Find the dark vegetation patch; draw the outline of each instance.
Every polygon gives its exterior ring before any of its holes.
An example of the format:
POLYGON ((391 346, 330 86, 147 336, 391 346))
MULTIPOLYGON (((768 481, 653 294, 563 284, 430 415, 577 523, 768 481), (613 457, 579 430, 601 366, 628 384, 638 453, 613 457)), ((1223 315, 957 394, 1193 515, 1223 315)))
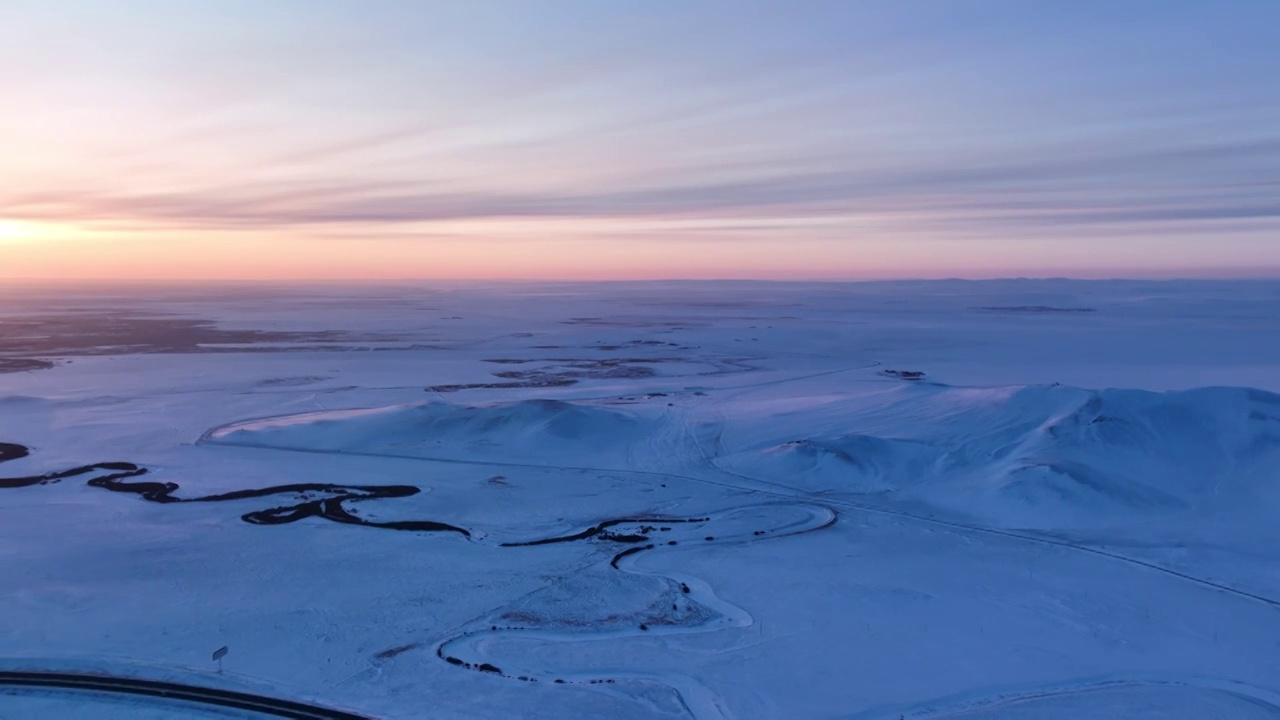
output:
POLYGON ((677 343, 657 340, 633 340, 618 344, 600 344, 588 347, 599 350, 609 352, 647 347, 657 347, 683 349, 690 349, 686 346, 683 346, 677 343))
POLYGON ((7 373, 23 372, 50 368, 54 366, 53 362, 47 360, 36 358, 0 358, 0 374, 7 373))
POLYGON ((29 455, 29 449, 21 445, 10 443, 0 443, 0 462, 2 462, 19 459, 29 455))
POLYGON ((925 373, 921 371, 913 371, 890 369, 884 369, 879 374, 881 375, 911 381, 919 381, 925 377, 925 373))
POLYGON ((601 366, 589 369, 549 372, 540 370, 526 371, 507 371, 492 373, 496 377, 507 379, 534 380, 549 378, 563 379, 600 378, 610 379, 619 378, 642 378, 651 377, 655 374, 652 368, 641 366, 635 366, 614 364, 610 366, 601 366))
POLYGON ((980 306, 972 309, 988 312, 1019 313, 1087 313, 1096 312, 1097 308, 1087 307, 1059 307, 1039 305, 1021 305, 1019 306, 980 306))
POLYGON ((508 611, 499 616, 503 619, 509 622, 525 624, 536 624, 542 622, 542 617, 529 612, 516 610, 518 611, 508 611))
POLYGON ((547 363, 544 367, 527 370, 504 370, 491 373, 502 382, 435 385, 425 389, 429 392, 452 392, 462 390, 562 387, 572 385, 584 379, 635 379, 651 377, 657 373, 648 365, 661 363, 688 362, 683 358, 666 357, 646 358, 627 357, 599 359, 583 358, 551 358, 538 360, 515 358, 491 358, 484 361, 495 364, 518 365, 534 362, 547 363))
POLYGON ((386 649, 376 654, 374 658, 381 659, 390 659, 409 651, 419 647, 420 643, 412 643, 386 649))
POLYGON ((649 328, 657 328, 671 330, 680 330, 695 327, 708 327, 711 323, 707 322, 684 320, 648 320, 617 318, 613 319, 595 317, 578 317, 559 322, 560 324, 571 325, 582 325, 602 327, 649 328))
MULTIPOLYGON (((625 517, 606 520, 596 525, 579 532, 567 535, 528 541, 502 543, 502 547, 521 547, 570 542, 600 536, 601 539, 618 541, 619 535, 613 535, 607 532, 609 528, 624 524, 650 525, 655 526, 660 524, 681 523, 700 523, 710 521, 709 517, 685 518, 657 517, 625 517)), ((620 542, 635 542, 642 541, 630 539, 632 535, 627 535, 628 539, 620 542)), ((648 537, 642 536, 642 540, 648 540, 648 537)), ((651 532, 653 527, 648 528, 651 532)))
POLYGON ((654 543, 642 546, 629 548, 618 553, 611 559, 610 564, 615 569, 619 567, 618 563, 624 558, 630 555, 636 554, 645 550, 653 549, 655 547, 654 543))
POLYGON ((132 312, 87 311, 40 315, 30 315, 0 318, 0 355, 5 363, 27 356, 78 356, 150 353, 269 352, 323 349, 331 349, 330 343, 383 342, 401 339, 393 336, 356 335, 338 331, 296 332, 223 329, 206 319, 144 315, 132 312), (311 347, 271 347, 267 343, 313 344, 311 347))
POLYGON ((515 382, 479 383, 434 385, 426 388, 426 392, 435 392, 440 393, 474 389, 507 389, 545 387, 558 387, 569 386, 577 383, 577 379, 547 378, 545 379, 515 382))
POLYGON ((297 376, 295 377, 282 377, 265 379, 259 382, 257 386, 266 387, 290 387, 303 386, 325 381, 328 378, 321 376, 297 376))

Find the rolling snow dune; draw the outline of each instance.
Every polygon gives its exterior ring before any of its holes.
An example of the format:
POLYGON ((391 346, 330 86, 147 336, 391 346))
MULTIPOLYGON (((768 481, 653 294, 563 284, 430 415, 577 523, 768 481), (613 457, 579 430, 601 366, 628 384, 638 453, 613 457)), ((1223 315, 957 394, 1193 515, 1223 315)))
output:
POLYGON ((646 433, 647 425, 635 415, 610 409, 553 400, 529 400, 482 406, 429 403, 365 409, 329 411, 249 421, 219 428, 206 434, 204 440, 211 443, 313 451, 499 460, 534 460, 555 456, 562 459, 566 450, 578 457, 625 453, 629 444, 646 433))
POLYGON ((1003 526, 1048 528, 1132 522, 1183 511, 1276 502, 1280 463, 1280 395, 1250 389, 1212 388, 1163 393, 1132 390, 1092 390, 1050 385, 998 388, 956 388, 928 385, 906 385, 841 402, 826 402, 821 410, 824 433, 797 438, 762 438, 761 429, 778 426, 766 421, 742 434, 754 437, 721 462, 726 469, 815 492, 872 494, 954 510, 1003 526))

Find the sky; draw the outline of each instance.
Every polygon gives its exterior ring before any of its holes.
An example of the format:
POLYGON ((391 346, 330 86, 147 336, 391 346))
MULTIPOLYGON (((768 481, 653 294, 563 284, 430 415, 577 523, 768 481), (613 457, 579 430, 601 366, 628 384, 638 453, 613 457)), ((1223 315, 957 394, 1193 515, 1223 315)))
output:
POLYGON ((1280 276, 1280 3, 1273 0, 870 0, 807 1, 585 0, 386 1, 370 0, 4 0, 0 5, 0 279, 616 279, 685 278, 846 279, 1035 276, 1108 277, 1280 276))

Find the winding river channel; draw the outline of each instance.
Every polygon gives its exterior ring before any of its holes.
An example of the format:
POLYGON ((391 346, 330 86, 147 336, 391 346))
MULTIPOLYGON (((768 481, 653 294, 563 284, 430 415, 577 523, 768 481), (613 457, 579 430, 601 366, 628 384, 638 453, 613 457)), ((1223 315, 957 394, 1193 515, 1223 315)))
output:
MULTIPOLYGON (((609 571, 645 577, 662 585, 671 599, 672 615, 641 618, 628 627, 611 626, 594 631, 559 626, 554 623, 484 624, 463 628, 436 646, 436 657, 459 669, 493 674, 525 682, 601 686, 605 689, 625 683, 657 684, 671 688, 692 717, 703 720, 723 717, 725 713, 715 693, 691 677, 671 672, 643 672, 622 668, 558 668, 531 666, 513 658, 494 657, 487 649, 495 638, 520 638, 552 643, 597 642, 621 637, 687 634, 748 627, 755 623, 747 611, 719 597, 708 584, 698 578, 673 572, 645 570, 640 563, 646 554, 676 553, 710 545, 743 544, 819 530, 836 522, 837 515, 831 508, 814 503, 785 501, 732 507, 697 516, 628 516, 608 518, 575 533, 504 543, 488 542, 465 528, 433 520, 374 521, 352 512, 347 503, 391 500, 417 495, 422 489, 409 485, 344 485, 321 483, 296 483, 195 497, 181 497, 179 483, 145 480, 149 469, 130 462, 101 462, 33 475, 0 478, 0 490, 53 484, 72 478, 87 477, 87 485, 113 492, 132 494, 152 503, 206 503, 274 498, 285 502, 244 513, 241 520, 258 525, 283 525, 309 518, 387 530, 457 533, 472 542, 505 549, 528 548, 574 542, 605 543, 618 548, 608 562, 609 571)), ((0 442, 0 463, 24 459, 32 453, 23 445, 0 442)), ((618 608, 619 617, 635 612, 635 608, 618 608)))

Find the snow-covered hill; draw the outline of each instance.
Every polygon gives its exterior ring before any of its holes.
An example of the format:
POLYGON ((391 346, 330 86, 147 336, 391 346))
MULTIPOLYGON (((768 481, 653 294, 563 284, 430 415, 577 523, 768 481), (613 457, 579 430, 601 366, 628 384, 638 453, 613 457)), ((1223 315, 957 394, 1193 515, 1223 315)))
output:
POLYGON ((206 435, 208 442, 316 451, 500 461, 556 460, 561 465, 571 460, 625 454, 628 445, 653 432, 654 427, 633 414, 615 409, 555 400, 541 399, 475 406, 437 402, 376 408, 318 412, 248 421, 219 428, 206 435))
POLYGON ((787 425, 783 418, 754 418, 749 445, 734 449, 723 464, 736 471, 816 492, 878 494, 882 501, 907 500, 960 511, 1001 526, 1046 528, 1138 522, 1175 513, 1275 502, 1280 496, 1280 395, 1250 389, 1212 388, 1162 393, 1133 390, 1092 390, 1050 385, 997 388, 956 388, 905 383, 891 389, 829 402, 808 417, 820 417, 823 432, 760 440, 770 428, 787 425))

